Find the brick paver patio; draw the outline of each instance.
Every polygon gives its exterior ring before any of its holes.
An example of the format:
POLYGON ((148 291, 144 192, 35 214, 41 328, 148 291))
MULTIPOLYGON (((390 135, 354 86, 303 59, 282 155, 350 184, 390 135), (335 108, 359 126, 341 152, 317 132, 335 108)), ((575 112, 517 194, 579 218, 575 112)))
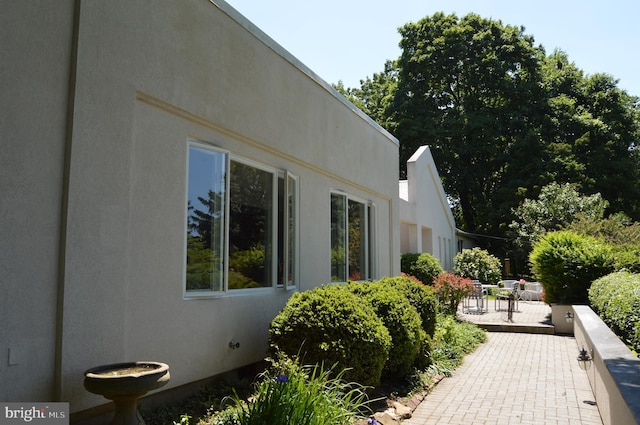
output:
MULTIPOLYGON (((453 376, 443 379, 415 410, 411 419, 403 421, 404 425, 448 424, 452 425, 525 424, 537 425, 544 424, 603 425, 585 371, 579 369, 576 359, 579 350, 574 338, 569 336, 503 332, 489 332, 487 341, 474 352, 466 356, 463 365, 455 371, 453 376)), ((539 302, 520 303, 519 313, 514 313, 514 321, 518 323, 535 324, 548 324, 549 307, 539 302)), ((492 303, 490 312, 483 315, 464 315, 465 318, 475 322, 504 320, 502 312, 494 312, 492 303)))

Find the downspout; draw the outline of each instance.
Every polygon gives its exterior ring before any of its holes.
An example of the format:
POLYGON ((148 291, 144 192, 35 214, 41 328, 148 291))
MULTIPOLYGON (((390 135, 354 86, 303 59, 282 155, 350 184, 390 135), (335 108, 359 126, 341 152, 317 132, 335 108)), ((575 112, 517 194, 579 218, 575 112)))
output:
POLYGON ((69 186, 73 135, 77 62, 81 0, 75 0, 73 8, 73 25, 71 43, 71 52, 69 64, 69 71, 66 128, 65 133, 65 147, 63 168, 62 193, 60 207, 61 211, 59 243, 56 311, 54 367, 53 393, 55 401, 63 401, 63 381, 62 376, 63 362, 64 309, 66 270, 66 250, 68 219, 69 186))

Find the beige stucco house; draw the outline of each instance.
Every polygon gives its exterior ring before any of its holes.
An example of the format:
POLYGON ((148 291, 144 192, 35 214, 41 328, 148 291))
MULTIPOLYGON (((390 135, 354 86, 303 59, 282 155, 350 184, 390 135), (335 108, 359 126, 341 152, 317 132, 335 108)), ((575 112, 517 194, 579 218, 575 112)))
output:
POLYGON ((421 146, 411 157, 407 162, 407 180, 399 181, 401 249, 401 253, 428 253, 439 259, 442 266, 445 270, 453 270, 453 258, 458 251, 458 245, 462 239, 457 236, 454 218, 449 205, 435 164, 428 146, 421 146))
MULTIPOLYGON (((268 324, 293 293, 333 281, 376 278, 400 273, 400 212, 398 194, 398 141, 333 90, 330 86, 221 0, 55 0, 5 2, 0 18, 3 57, 0 66, 0 334, 0 401, 68 401, 74 415, 107 402, 83 389, 83 370, 102 364, 138 360, 166 361, 171 367, 171 382, 163 389, 171 389, 259 361, 266 353, 268 324)), ((437 228, 430 239, 416 237, 444 255, 452 249, 453 234, 440 234, 437 228)))

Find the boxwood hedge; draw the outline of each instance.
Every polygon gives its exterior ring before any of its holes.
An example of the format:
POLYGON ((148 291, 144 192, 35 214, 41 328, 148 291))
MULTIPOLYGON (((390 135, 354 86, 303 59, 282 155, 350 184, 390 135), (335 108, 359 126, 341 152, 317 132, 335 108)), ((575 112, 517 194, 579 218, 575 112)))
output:
POLYGON ((636 353, 640 353, 640 275, 624 271, 610 274, 594 281, 589 290, 588 295, 592 308, 612 330, 617 335, 629 345, 636 353))
POLYGON ((413 307, 417 310, 422 322, 422 327, 429 336, 433 336, 436 325, 436 318, 439 307, 439 303, 432 286, 428 286, 407 276, 398 276, 394 277, 386 277, 380 280, 381 283, 392 286, 403 293, 407 298, 413 307))
POLYGON ((270 344, 273 351, 281 351, 290 356, 299 356, 305 364, 318 364, 323 363, 327 366, 337 365, 338 370, 347 369, 344 377, 364 385, 377 386, 383 373, 397 377, 405 376, 413 371, 413 366, 426 367, 430 361, 430 337, 434 334, 438 304, 433 289, 409 277, 392 277, 373 282, 351 282, 345 285, 326 285, 307 291, 293 294, 284 308, 273 320, 270 327, 270 344))
POLYGON ((293 294, 284 308, 272 321, 270 327, 270 343, 273 350, 281 350, 288 355, 294 357, 299 355, 304 364, 323 364, 327 367, 336 365, 338 370, 347 369, 344 377, 364 385, 373 386, 378 385, 391 348, 391 337, 383 321, 372 309, 371 304, 355 294, 345 285, 325 285, 314 289, 293 294))
POLYGON ((404 294, 393 286, 378 282, 352 282, 347 286, 352 292, 361 297, 372 306, 372 313, 380 318, 389 332, 392 342, 384 373, 391 376, 402 377, 406 376, 411 372, 419 353, 426 338, 426 334, 422 328, 420 316, 404 294))
POLYGON ((443 269, 438 259, 428 253, 406 253, 401 255, 401 271, 408 275, 413 276, 426 285, 432 285, 434 280, 439 274, 443 273, 443 269))

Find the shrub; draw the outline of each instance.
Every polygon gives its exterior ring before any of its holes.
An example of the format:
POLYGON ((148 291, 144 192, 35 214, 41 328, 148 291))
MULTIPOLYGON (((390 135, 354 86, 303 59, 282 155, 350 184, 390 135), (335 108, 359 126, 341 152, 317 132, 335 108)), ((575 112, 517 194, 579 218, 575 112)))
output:
POLYGON ((614 257, 609 246, 591 237, 583 236, 568 231, 549 232, 536 242, 529 258, 536 279, 543 284, 545 292, 545 301, 550 304, 554 303, 567 304, 588 304, 588 289, 594 280, 608 274, 614 270, 614 257))
POLYGON ((610 328, 636 352, 640 352, 640 274, 634 274, 627 272, 616 272, 600 278, 594 281, 588 292, 588 298, 594 310, 610 328))
POLYGON ((473 324, 459 321, 452 315, 438 314, 436 331, 432 343, 433 347, 432 352, 433 368, 435 372, 447 376, 451 376, 451 371, 457 367, 462 363, 464 355, 473 351, 482 343, 486 340, 486 332, 473 324))
POLYGON ((258 382, 255 395, 246 402, 236 395, 231 398, 232 405, 211 418, 210 425, 260 425, 266 424, 275 425, 322 425, 326 424, 347 425, 353 423, 355 417, 366 405, 366 395, 363 388, 352 384, 345 384, 340 373, 332 377, 332 371, 324 369, 322 365, 302 367, 296 362, 283 357, 262 375, 258 382))
POLYGON ((415 277, 423 283, 427 285, 432 285, 435 278, 444 271, 438 259, 427 253, 406 253, 401 255, 401 270, 402 272, 415 277))
POLYGON ((407 298, 411 304, 417 311, 420 316, 423 330, 430 336, 433 336, 436 324, 436 318, 439 306, 438 300, 432 286, 428 286, 417 280, 409 276, 397 276, 395 277, 386 277, 380 280, 381 283, 392 286, 403 293, 407 298))
POLYGON ((379 282, 353 282, 347 285, 352 292, 364 298, 372 307, 374 313, 382 320, 390 335, 392 342, 385 370, 385 374, 401 377, 408 376, 414 365, 423 343, 426 339, 426 334, 422 328, 421 320, 417 311, 411 304, 405 295, 395 287, 379 282))
POLYGON ((615 270, 622 271, 622 270, 634 273, 640 273, 640 245, 632 245, 621 245, 613 247, 615 258, 615 270))
POLYGON ((435 280, 434 287, 435 292, 439 299, 445 313, 455 315, 459 304, 464 298, 471 294, 474 289, 474 285, 470 279, 459 276, 452 273, 443 273, 435 280))
POLYGON ((309 291, 294 293, 283 310, 272 320, 270 328, 270 341, 272 349, 281 351, 290 356, 299 355, 306 364, 337 364, 337 368, 349 368, 345 373, 345 378, 367 385, 378 386, 391 346, 391 337, 382 320, 371 310, 371 306, 344 286, 334 285, 325 285, 309 291))
POLYGON ((498 284, 501 278, 501 264, 498 258, 490 254, 485 250, 476 247, 472 249, 464 249, 454 257, 454 272, 459 275, 474 280, 478 280, 483 283, 488 284, 498 284))

